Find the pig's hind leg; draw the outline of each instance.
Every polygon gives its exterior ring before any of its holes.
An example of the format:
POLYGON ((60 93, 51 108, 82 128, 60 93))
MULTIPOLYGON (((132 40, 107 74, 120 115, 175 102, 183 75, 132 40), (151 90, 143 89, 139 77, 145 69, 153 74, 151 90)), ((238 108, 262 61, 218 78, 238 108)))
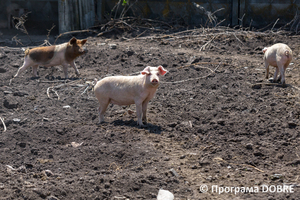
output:
POLYGON ((278 82, 279 78, 278 80, 279 67, 278 66, 274 67, 276 68, 273 79, 273 82, 276 82, 274 83, 278 82))
POLYGON ((280 66, 279 70, 280 68, 280 75, 278 80, 281 80, 281 83, 284 88, 285 86, 285 73, 286 67, 284 66, 280 66))
POLYGON ((31 61, 25 58, 25 60, 23 64, 18 70, 14 77, 14 78, 18 76, 18 75, 24 71, 29 67, 33 65, 32 64, 34 63, 30 62, 31 61))
POLYGON ((37 71, 38 65, 34 65, 33 67, 32 65, 32 71, 34 76, 37 77, 37 71))

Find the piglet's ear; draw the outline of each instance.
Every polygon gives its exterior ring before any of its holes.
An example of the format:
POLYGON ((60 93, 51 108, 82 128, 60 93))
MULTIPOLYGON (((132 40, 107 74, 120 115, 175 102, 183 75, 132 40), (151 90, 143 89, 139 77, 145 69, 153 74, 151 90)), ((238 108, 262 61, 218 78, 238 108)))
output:
POLYGON ((84 45, 87 41, 87 39, 83 39, 85 40, 81 40, 81 44, 84 45))
POLYGON ((70 39, 69 43, 72 45, 76 43, 77 41, 78 40, 74 37, 71 39, 70 39))
POLYGON ((265 48, 262 50, 264 54, 266 52, 268 48, 266 47, 264 47, 265 48))
POLYGON ((159 71, 162 76, 166 74, 168 71, 163 68, 162 66, 158 66, 158 69, 159 71))
POLYGON ((144 69, 141 73, 143 75, 151 74, 150 73, 150 66, 148 66, 145 68, 144 69))

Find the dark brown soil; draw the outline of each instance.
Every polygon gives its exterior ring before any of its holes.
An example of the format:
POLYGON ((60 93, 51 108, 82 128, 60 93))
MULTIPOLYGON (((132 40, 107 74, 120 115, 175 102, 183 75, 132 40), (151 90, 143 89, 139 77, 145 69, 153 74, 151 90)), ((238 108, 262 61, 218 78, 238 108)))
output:
MULTIPOLYGON (((9 84, 12 77, 23 63, 24 51, 7 40, 1 38, 0 61, 0 115, 4 120, 8 131, 3 132, 4 128, 0 121, 0 199, 24 199, 28 200, 51 199, 67 200, 76 199, 108 200, 123 199, 155 199, 160 188, 168 190, 174 194, 176 200, 193 199, 298 199, 300 195, 299 178, 300 151, 299 147, 300 114, 299 93, 300 77, 298 59, 299 50, 298 43, 300 36, 275 33, 260 33, 225 30, 213 30, 199 29, 192 32, 162 37, 157 34, 147 36, 148 39, 135 39, 129 35, 106 37, 88 37, 87 47, 90 52, 76 60, 81 76, 77 79, 73 68, 69 68, 70 80, 64 83, 62 67, 38 68, 39 78, 32 78, 32 71, 28 70, 9 84), (140 129, 136 124, 135 106, 126 107, 110 106, 106 113, 106 123, 99 125, 97 111, 98 103, 88 82, 112 75, 127 75, 141 71, 146 65, 155 66, 162 65, 169 71, 163 79, 157 93, 148 106, 148 126, 140 129), (278 42, 286 43, 292 48, 294 58, 286 73, 287 88, 266 81, 262 57, 262 48, 278 42), (260 187, 264 185, 282 186, 287 185, 293 187, 294 193, 284 192, 225 192, 221 194, 210 190, 213 185, 220 187, 260 187), (205 183, 210 191, 201 193, 199 187, 205 183), (116 49, 111 48, 109 44, 116 44, 116 49), (73 144, 81 144, 77 148, 73 144), (206 48, 199 51, 206 44, 206 48)), ((32 41, 40 40, 39 36, 31 36, 32 41)), ((63 42, 69 40, 71 36, 58 41, 63 42)), ((274 68, 270 69, 272 75, 274 68)))

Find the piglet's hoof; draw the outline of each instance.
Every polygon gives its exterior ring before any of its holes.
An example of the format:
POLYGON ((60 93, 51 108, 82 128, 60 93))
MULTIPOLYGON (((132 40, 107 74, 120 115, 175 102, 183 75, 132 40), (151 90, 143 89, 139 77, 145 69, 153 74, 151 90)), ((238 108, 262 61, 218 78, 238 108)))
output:
POLYGON ((145 128, 149 127, 145 124, 141 125, 140 124, 140 128, 145 128))
POLYGON ((100 121, 102 122, 98 122, 95 124, 100 125, 106 124, 106 122, 104 121, 100 121))
POLYGON ((136 124, 141 128, 146 128, 147 126, 147 124, 136 124))
POLYGON ((276 80, 273 80, 275 79, 271 78, 270 77, 269 82, 274 83, 278 83, 280 81, 276 80))

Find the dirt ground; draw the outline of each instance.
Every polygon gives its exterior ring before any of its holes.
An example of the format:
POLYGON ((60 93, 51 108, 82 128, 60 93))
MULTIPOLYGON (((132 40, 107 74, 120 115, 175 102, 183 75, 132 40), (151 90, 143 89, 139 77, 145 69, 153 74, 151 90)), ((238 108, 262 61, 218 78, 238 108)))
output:
MULTIPOLYGON (((86 45, 89 52, 76 60, 81 76, 77 78, 73 69, 69 68, 70 80, 64 80, 62 68, 58 66, 50 68, 38 67, 39 78, 33 78, 30 69, 10 83, 12 77, 23 62, 24 50, 29 42, 28 36, 18 35, 23 46, 10 40, 14 36, 8 32, 0 37, 0 115, 3 119, 7 129, 4 133, 4 125, 0 122, 0 200, 24 199, 29 200, 50 199, 68 200, 89 199, 96 200, 155 199, 160 188, 168 190, 174 194, 176 200, 223 199, 299 199, 300 193, 299 167, 300 163, 299 135, 300 125, 300 91, 299 48, 298 43, 300 36, 287 33, 267 32, 262 33, 221 28, 190 30, 185 32, 141 35, 136 34, 110 35, 100 37, 75 35, 79 38, 87 37, 88 41, 86 45), (126 75, 138 73, 147 65, 154 66, 162 65, 169 71, 163 78, 155 97, 150 101, 147 114, 149 122, 145 128, 138 127, 134 104, 129 107, 109 106, 106 115, 106 123, 98 124, 98 103, 93 93, 91 81, 114 75, 126 75), (282 87, 278 84, 271 84, 265 77, 262 48, 282 41, 289 45, 293 51, 293 60, 286 73, 287 87, 282 87), (284 186, 293 189, 281 191, 284 186), (236 187, 241 190, 235 193, 236 187)), ((33 36, 29 37, 38 47, 47 36, 33 36)), ((71 35, 59 39, 57 43, 69 41, 71 35)), ((275 70, 271 67, 271 77, 275 70)), ((50 43, 55 42, 52 36, 50 43)))

